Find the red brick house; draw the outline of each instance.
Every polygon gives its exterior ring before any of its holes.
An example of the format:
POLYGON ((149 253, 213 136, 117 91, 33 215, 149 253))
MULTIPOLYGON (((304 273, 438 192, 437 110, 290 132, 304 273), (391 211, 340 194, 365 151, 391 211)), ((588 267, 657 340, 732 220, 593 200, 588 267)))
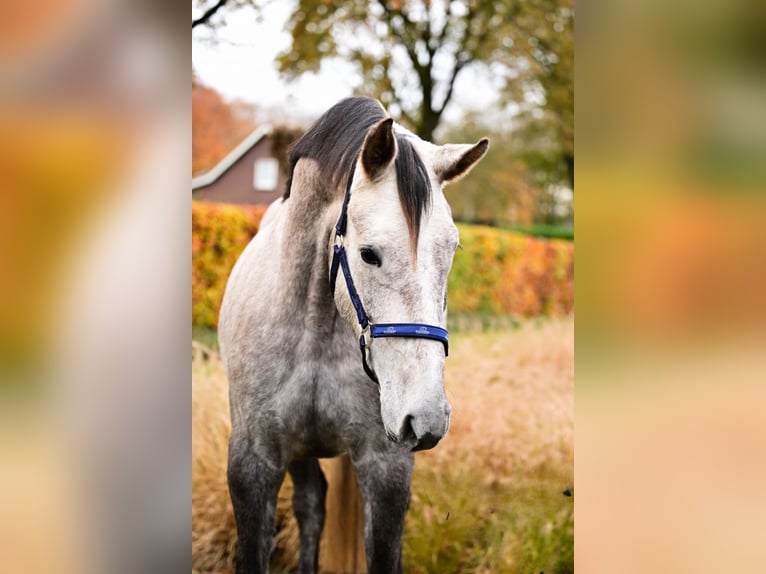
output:
POLYGON ((262 126, 255 130, 210 170, 192 179, 192 194, 194 200, 241 204, 269 204, 284 193, 285 180, 279 162, 272 149, 273 140, 271 126, 262 126))

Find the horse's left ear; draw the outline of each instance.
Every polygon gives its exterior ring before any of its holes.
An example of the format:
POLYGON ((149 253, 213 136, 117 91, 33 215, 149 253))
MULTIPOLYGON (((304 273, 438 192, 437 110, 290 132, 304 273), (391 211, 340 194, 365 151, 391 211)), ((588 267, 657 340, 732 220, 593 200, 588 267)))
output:
POLYGON ((365 172, 370 179, 374 180, 385 171, 394 159, 396 155, 396 143, 393 131, 393 118, 387 117, 371 127, 365 139, 361 155, 362 163, 365 172))
POLYGON ((488 138, 483 138, 475 144, 449 144, 440 146, 433 156, 433 168, 436 175, 442 183, 450 183, 458 180, 468 173, 473 167, 486 153, 489 146, 489 142, 488 138))

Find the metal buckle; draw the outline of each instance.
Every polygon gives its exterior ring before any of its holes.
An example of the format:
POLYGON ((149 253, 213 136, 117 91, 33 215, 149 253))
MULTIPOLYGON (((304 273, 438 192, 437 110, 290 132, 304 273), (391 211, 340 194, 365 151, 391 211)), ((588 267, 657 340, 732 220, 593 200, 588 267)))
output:
POLYGON ((334 239, 334 245, 340 248, 344 248, 343 237, 343 235, 339 234, 336 231, 334 239))
POLYGON ((369 350, 374 340, 374 339, 371 335, 371 326, 369 323, 366 327, 362 329, 361 336, 365 341, 364 349, 369 350))

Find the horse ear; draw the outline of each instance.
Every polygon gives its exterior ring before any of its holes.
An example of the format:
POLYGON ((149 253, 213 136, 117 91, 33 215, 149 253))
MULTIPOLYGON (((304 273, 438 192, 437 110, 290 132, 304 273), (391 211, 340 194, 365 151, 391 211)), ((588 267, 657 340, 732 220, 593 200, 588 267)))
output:
POLYGON ((489 142, 488 138, 483 138, 475 144, 449 144, 441 146, 435 154, 433 166, 434 172, 442 183, 450 183, 458 180, 468 173, 473 167, 486 153, 489 146, 489 142))
POLYGON ((397 147, 393 131, 393 118, 388 117, 382 120, 370 128, 364 143, 361 156, 363 168, 368 177, 373 180, 383 173, 393 160, 396 154, 397 147))

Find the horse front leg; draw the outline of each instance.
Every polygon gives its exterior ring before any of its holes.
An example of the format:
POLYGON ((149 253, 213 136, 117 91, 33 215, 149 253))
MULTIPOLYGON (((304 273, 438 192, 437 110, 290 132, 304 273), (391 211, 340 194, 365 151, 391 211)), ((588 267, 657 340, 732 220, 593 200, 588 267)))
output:
POLYGON ((298 574, 315 574, 318 570, 318 556, 320 537, 324 525, 325 513, 325 497, 327 490, 327 483, 318 461, 314 459, 293 460, 288 469, 293 481, 294 490, 293 499, 293 508, 299 526, 300 538, 300 560, 298 570, 298 574))
POLYGON ((405 516, 409 505, 410 487, 413 465, 413 455, 399 446, 391 445, 391 449, 383 453, 377 452, 362 457, 354 463, 364 502, 365 520, 365 547, 369 574, 394 574, 402 572, 401 555, 402 534, 405 516))
POLYGON ((267 458, 253 451, 247 446, 251 444, 247 436, 242 436, 232 433, 229 448, 228 471, 228 483, 233 506, 238 535, 236 569, 237 574, 264 574, 268 572, 268 565, 273 539, 274 518, 278 493, 285 473, 284 468, 280 468, 267 458))

